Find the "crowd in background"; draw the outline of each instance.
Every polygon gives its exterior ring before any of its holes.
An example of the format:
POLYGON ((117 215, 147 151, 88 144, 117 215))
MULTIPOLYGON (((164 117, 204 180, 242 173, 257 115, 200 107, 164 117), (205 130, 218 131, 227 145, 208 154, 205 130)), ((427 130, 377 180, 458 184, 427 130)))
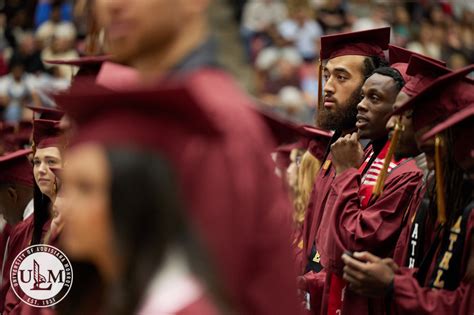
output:
POLYGON ((451 1, 427 0, 421 1, 321 0, 233 0, 240 25, 240 31, 248 62, 252 65, 255 75, 257 97, 266 105, 290 119, 305 123, 313 123, 318 83, 316 63, 319 57, 319 40, 322 35, 383 27, 392 25, 392 34, 391 43, 434 58, 446 61, 449 68, 458 69, 474 62, 474 5, 468 1, 451 1))
POLYGON ((73 75, 78 70, 73 67, 65 65, 55 66, 44 61, 51 60, 69 60, 78 58, 86 31, 83 20, 75 18, 78 7, 85 1, 61 0, 5 0, 0 2, 0 116, 5 120, 12 123, 20 121, 27 117, 31 119, 31 112, 25 109, 25 105, 32 105, 53 106, 48 95, 53 92, 67 88, 73 75))
MULTIPOLYGON (((313 123, 318 83, 316 62, 319 56, 319 38, 323 35, 388 26, 392 26, 392 43, 437 59, 446 60, 449 68, 458 69, 474 62, 474 5, 466 1, 452 1, 428 0, 421 1, 329 0, 229 0, 234 4, 244 51, 247 59, 255 74, 255 93, 262 103, 289 119, 302 123, 313 123)), ((87 27, 80 10, 86 1, 60 0, 2 0, 0 4, 0 116, 6 121, 17 122, 31 115, 24 105, 37 105, 50 106, 49 93, 67 88, 76 68, 66 65, 54 66, 44 61, 56 59, 65 60, 76 59, 83 48, 87 27)))

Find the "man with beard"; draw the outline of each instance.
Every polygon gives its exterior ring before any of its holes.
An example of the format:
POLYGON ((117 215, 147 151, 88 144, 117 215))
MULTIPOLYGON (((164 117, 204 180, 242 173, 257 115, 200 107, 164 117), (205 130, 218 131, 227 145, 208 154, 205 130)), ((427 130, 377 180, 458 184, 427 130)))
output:
MULTIPOLYGON (((388 48, 390 33, 390 28, 382 28, 373 30, 324 36, 321 39, 321 45, 320 58, 327 61, 322 68, 325 80, 324 91, 324 103, 318 104, 317 125, 324 129, 335 130, 331 144, 342 135, 347 134, 355 129, 357 106, 360 100, 360 90, 366 78, 371 75, 372 71, 385 62, 383 51, 388 48)), ((331 162, 331 155, 326 154, 322 161, 322 166, 315 179, 313 190, 306 214, 303 229, 303 264, 300 269, 304 276, 299 278, 299 287, 304 293, 311 309, 316 312, 320 311, 325 279, 325 273, 320 263, 320 255, 315 245, 315 237, 321 224, 322 215, 328 204, 327 200, 332 182, 335 176, 335 169, 331 162)))
MULTIPOLYGON (((294 282, 294 270, 291 259, 290 222, 292 213, 288 198, 274 174, 270 155, 272 143, 268 132, 260 118, 252 109, 252 101, 240 90, 229 76, 216 68, 217 62, 207 23, 207 11, 210 0, 134 0, 97 0, 94 5, 99 25, 104 28, 110 53, 116 62, 133 67, 138 71, 138 79, 153 89, 166 84, 185 86, 187 93, 169 93, 171 101, 143 100, 153 106, 165 106, 178 100, 203 113, 210 120, 209 129, 216 127, 219 132, 219 137, 211 139, 198 134, 186 138, 178 131, 170 131, 163 125, 163 131, 153 136, 161 146, 161 152, 176 169, 184 196, 189 209, 188 215, 208 251, 218 279, 222 282, 225 294, 238 313, 247 314, 293 314, 297 312, 296 289, 294 282), (172 136, 175 143, 169 143, 172 136)), ((183 130, 192 118, 191 113, 182 117, 183 130)))
POLYGON ((464 77, 474 69, 472 65, 456 72, 442 76, 397 110, 397 114, 406 110, 413 110, 413 119, 417 137, 417 142, 429 140, 434 136, 435 151, 439 232, 432 239, 431 245, 419 268, 414 272, 406 268, 400 268, 390 259, 382 259, 367 252, 354 253, 355 260, 347 255, 342 256, 345 262, 344 277, 350 283, 351 289, 366 296, 384 297, 392 306, 392 313, 399 314, 471 314, 474 310, 474 303, 472 299, 474 286, 473 228, 474 224, 472 172, 474 163, 472 135, 473 131, 474 99, 473 81, 464 77), (422 129, 431 131, 420 137, 422 129), (444 213, 444 205, 448 205, 444 213))

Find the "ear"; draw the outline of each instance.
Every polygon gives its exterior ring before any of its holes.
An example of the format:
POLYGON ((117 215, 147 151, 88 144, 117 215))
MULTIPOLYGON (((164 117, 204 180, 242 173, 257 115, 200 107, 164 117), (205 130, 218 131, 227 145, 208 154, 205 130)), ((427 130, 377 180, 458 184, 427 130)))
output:
POLYGON ((11 199, 15 202, 17 202, 18 198, 18 194, 15 188, 13 187, 9 187, 7 190, 7 192, 11 199))

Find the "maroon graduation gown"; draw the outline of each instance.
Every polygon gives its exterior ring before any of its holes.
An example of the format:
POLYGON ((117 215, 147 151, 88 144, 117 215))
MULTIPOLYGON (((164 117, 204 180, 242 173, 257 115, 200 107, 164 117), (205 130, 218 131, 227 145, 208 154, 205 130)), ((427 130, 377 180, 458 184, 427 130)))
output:
MULTIPOLYGON (((8 276, 7 281, 4 281, 2 288, 2 294, 5 294, 5 301, 3 307, 3 311, 2 315, 12 314, 24 314, 27 309, 34 309, 21 301, 14 293, 10 285, 10 269, 16 256, 24 249, 31 245, 31 241, 33 233, 34 221, 33 222, 34 214, 33 214, 13 228, 11 233, 10 240, 8 247, 8 255, 5 266, 4 276, 6 272, 8 276)), ((48 220, 43 227, 42 233, 43 237, 48 231, 51 224, 51 220, 48 220)), ((43 310, 44 314, 51 314, 44 310, 43 310)), ((31 310, 31 312, 38 312, 35 310, 31 310)), ((31 313, 34 314, 41 314, 39 313, 31 313)))
MULTIPOLYGON (((351 169, 336 177, 332 185, 329 199, 335 198, 331 210, 324 215, 322 226, 319 230, 316 239, 317 247, 321 255, 322 264, 328 272, 327 284, 333 280, 332 272, 341 277, 344 264, 341 257, 345 250, 356 251, 368 250, 381 257, 392 257, 404 220, 406 224, 407 214, 412 197, 421 184, 423 174, 416 165, 415 160, 405 160, 400 162, 393 161, 394 167, 386 179, 382 195, 375 200, 371 199, 368 201, 363 199, 360 170, 351 169)), ((369 301, 365 298, 357 295, 349 290, 345 290, 342 307, 342 314, 360 314, 364 308, 368 309, 370 304, 372 310, 381 310, 380 301, 369 301)), ((323 302, 323 306, 327 303, 323 302)))
MULTIPOLYGON (((296 257, 297 261, 300 265, 298 267, 303 277, 298 284, 298 288, 303 291, 309 293, 310 297, 310 306, 312 314, 318 314, 322 307, 322 300, 324 293, 326 274, 324 269, 318 272, 310 271, 304 274, 305 269, 311 254, 316 235, 320 227, 325 209, 330 209, 331 205, 333 201, 328 199, 331 186, 336 174, 331 161, 332 157, 330 153, 325 162, 321 167, 316 177, 305 217, 303 228, 303 251, 296 257)), ((319 253, 314 259, 319 264, 319 253)))
POLYGON ((191 219, 203 239, 218 273, 234 304, 242 308, 237 311, 243 314, 295 314, 298 310, 294 269, 291 252, 291 235, 292 207, 279 179, 274 175, 274 166, 270 154, 274 145, 270 139, 270 133, 256 113, 251 109, 252 103, 236 85, 228 75, 216 70, 201 70, 186 75, 186 81, 199 106, 207 113, 220 132, 219 137, 209 139, 186 129, 182 121, 174 124, 164 117, 156 122, 163 127, 163 132, 156 135, 156 141, 161 151, 174 165, 178 173, 191 219))
MULTIPOLYGON (((411 246, 410 241, 410 235, 414 218, 419 208, 423 198, 426 192, 426 185, 421 181, 418 187, 417 187, 408 207, 406 214, 402 221, 401 231, 395 246, 394 252, 392 257, 395 263, 399 266, 405 266, 405 262, 407 261, 407 255, 411 246)), ((426 240, 419 240, 425 242, 425 246, 429 246, 428 241, 431 237, 431 234, 430 237, 426 237, 426 240)))
MULTIPOLYGON (((474 314, 474 282, 464 278, 455 290, 433 289, 426 284, 432 278, 434 270, 437 264, 436 259, 433 259, 430 270, 431 272, 424 287, 420 286, 418 282, 413 276, 414 271, 406 268, 402 268, 399 273, 395 275, 393 292, 391 302, 393 314, 415 314, 419 315, 428 314, 437 314, 441 315, 450 314, 464 314, 469 315, 474 314)), ((474 210, 472 210, 467 223, 467 229, 461 263, 461 276, 465 275, 468 261, 474 253, 472 251, 474 245, 472 244, 474 235, 474 210)))

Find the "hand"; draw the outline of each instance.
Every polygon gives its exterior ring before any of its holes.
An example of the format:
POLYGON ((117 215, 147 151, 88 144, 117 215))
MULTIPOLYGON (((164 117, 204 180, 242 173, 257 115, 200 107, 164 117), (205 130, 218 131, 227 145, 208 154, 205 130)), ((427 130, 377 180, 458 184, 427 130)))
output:
POLYGON ((363 161, 364 153, 362 146, 359 142, 359 138, 358 133, 352 133, 340 138, 333 144, 331 146, 332 161, 336 170, 336 175, 340 174, 346 170, 352 168, 357 168, 361 165, 363 161))
POLYGON ((346 254, 342 255, 342 259, 346 265, 344 268, 344 272, 343 279, 349 282, 349 288, 353 291, 359 294, 370 297, 381 297, 385 295, 394 278, 395 273, 399 267, 391 258, 382 259, 367 252, 356 252, 354 255, 355 259, 346 254))

